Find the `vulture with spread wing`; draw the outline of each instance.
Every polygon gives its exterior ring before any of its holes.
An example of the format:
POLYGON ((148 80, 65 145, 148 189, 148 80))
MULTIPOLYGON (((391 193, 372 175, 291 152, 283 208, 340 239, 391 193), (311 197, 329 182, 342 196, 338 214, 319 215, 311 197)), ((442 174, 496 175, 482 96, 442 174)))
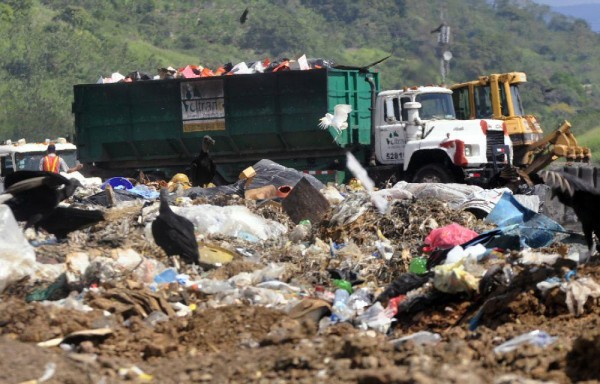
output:
POLYGON ((573 209, 578 219, 581 223, 585 238, 589 251, 588 260, 594 252, 594 244, 593 233, 600 239, 600 191, 592 185, 573 175, 561 172, 547 171, 543 171, 539 173, 545 184, 551 187, 552 191, 552 197, 556 196, 561 203, 573 209))

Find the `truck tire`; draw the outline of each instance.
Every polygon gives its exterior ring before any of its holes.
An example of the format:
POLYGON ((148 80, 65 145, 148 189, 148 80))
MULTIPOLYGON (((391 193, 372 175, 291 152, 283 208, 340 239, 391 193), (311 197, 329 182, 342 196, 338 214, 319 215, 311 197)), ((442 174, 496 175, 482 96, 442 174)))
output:
POLYGON ((417 183, 450 183, 455 181, 455 179, 451 172, 441 164, 427 164, 418 169, 415 174, 413 178, 412 182, 417 183))

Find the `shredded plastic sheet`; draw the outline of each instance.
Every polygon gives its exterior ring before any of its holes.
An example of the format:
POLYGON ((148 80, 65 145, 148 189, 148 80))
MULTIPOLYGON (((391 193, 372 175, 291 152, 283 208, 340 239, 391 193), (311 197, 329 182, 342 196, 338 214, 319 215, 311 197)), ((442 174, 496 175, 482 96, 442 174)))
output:
POLYGON ((506 235, 517 234, 521 239, 523 245, 533 248, 538 248, 548 246, 556 240, 556 235, 564 232, 564 228, 559 224, 546 216, 527 209, 516 200, 512 194, 505 193, 484 221, 493 223, 502 228, 507 228, 504 231, 506 235))
POLYGON ((433 198, 445 201, 452 204, 456 207, 467 200, 467 196, 474 192, 480 192, 484 190, 480 187, 471 185, 447 183, 410 183, 402 181, 393 186, 392 189, 406 190, 410 192, 418 199, 429 198, 433 198))
POLYGON ((295 169, 289 168, 268 159, 263 159, 252 166, 256 172, 256 176, 252 180, 249 185, 246 186, 246 189, 252 189, 262 187, 268 185, 273 185, 276 187, 287 185, 292 187, 296 185, 302 178, 306 178, 312 186, 319 190, 323 189, 325 185, 313 176, 299 171, 295 169))
MULTIPOLYGON (((106 207, 109 205, 108 197, 105 191, 101 191, 84 199, 82 203, 87 204, 98 205, 106 207)), ((140 195, 127 190, 114 189, 113 191, 116 201, 119 202, 132 201, 138 199, 143 199, 140 195)))
POLYGON ((196 187, 190 188, 184 191, 184 196, 194 199, 201 197, 209 198, 218 196, 223 195, 235 195, 244 196, 244 186, 245 180, 240 180, 232 184, 208 188, 196 187))
MULTIPOLYGON (((504 194, 513 194, 508 188, 486 189, 477 186, 452 183, 409 183, 401 181, 386 191, 397 190, 409 191, 416 199, 429 198, 433 198, 447 202, 453 209, 480 212, 480 216, 484 217, 491 212, 504 194)), ((538 195, 514 195, 514 198, 530 210, 537 212, 539 210, 540 200, 538 195)))

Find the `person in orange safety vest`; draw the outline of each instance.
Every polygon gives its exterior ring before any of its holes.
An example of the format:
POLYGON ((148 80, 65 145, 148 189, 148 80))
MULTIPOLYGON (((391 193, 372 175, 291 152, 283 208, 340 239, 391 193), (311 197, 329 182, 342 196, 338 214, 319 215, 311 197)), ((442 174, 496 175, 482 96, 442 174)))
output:
POLYGON ((69 168, 66 162, 56 154, 56 146, 52 143, 48 145, 47 151, 47 155, 43 157, 40 161, 39 170, 43 171, 47 171, 55 173, 59 173, 61 169, 63 172, 71 173, 79 170, 84 166, 81 164, 79 164, 74 167, 69 168))

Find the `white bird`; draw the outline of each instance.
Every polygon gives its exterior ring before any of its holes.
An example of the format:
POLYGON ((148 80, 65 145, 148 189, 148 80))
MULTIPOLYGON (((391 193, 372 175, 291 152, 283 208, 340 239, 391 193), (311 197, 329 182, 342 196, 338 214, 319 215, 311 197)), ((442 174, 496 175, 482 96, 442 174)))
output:
POLYGON ((336 130, 337 134, 336 139, 341 135, 342 131, 348 127, 347 118, 348 120, 348 115, 352 110, 351 105, 343 104, 339 104, 334 107, 334 114, 326 113, 326 115, 320 119, 319 127, 322 129, 326 129, 331 126, 336 130))

